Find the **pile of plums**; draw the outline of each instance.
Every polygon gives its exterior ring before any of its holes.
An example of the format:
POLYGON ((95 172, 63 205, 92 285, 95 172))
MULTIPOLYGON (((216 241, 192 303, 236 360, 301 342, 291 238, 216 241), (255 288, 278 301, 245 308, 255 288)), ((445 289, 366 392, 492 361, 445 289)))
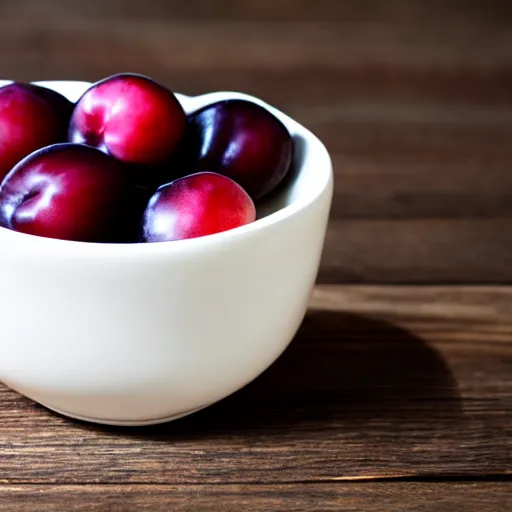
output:
POLYGON ((86 242, 161 242, 204 236, 251 223, 256 219, 256 204, 276 191, 290 170, 293 150, 292 138, 283 123, 268 110, 250 101, 235 99, 214 102, 187 115, 172 91, 148 77, 124 72, 94 83, 74 104, 58 93, 41 86, 16 82, 0 87, 0 227, 43 237, 86 242))

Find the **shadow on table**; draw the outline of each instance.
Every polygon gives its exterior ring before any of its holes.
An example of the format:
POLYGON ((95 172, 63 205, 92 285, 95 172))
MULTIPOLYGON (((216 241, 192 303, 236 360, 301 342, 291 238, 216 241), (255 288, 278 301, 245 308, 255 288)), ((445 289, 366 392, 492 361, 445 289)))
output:
POLYGON ((343 431, 378 424, 378 429, 404 431, 404 423, 414 430, 425 421, 432 422, 438 417, 441 424, 461 417, 460 401, 455 383, 450 371, 439 354, 423 341, 409 332, 386 322, 362 316, 336 312, 310 311, 306 317, 295 339, 283 355, 265 373, 241 390, 220 402, 190 416, 167 424, 134 429, 120 429, 123 434, 163 440, 191 439, 205 436, 254 435, 276 435, 296 429, 317 429, 320 421, 323 429, 343 427, 343 431))

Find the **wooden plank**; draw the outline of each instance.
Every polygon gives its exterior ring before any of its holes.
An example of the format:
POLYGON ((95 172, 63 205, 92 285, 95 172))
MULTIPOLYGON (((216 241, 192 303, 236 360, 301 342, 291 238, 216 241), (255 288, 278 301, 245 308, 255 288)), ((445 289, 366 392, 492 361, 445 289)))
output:
POLYGON ((333 218, 446 217, 491 217, 510 216, 512 212, 512 174, 509 169, 512 156, 509 141, 512 136, 512 111, 480 108, 432 107, 387 105, 383 104, 371 106, 358 104, 326 108, 301 106, 291 109, 298 119, 315 132, 326 144, 332 155, 335 174, 335 190, 332 213, 333 218))
POLYGON ((235 21, 286 22, 290 20, 312 22, 324 21, 351 24, 361 23, 370 24, 382 24, 403 26, 412 24, 429 25, 436 23, 442 28, 447 25, 454 24, 459 27, 476 26, 502 26, 512 15, 508 2, 500 0, 489 0, 485 2, 457 0, 434 0, 426 4, 421 0, 396 0, 384 3, 378 0, 281 0, 277 2, 270 0, 224 0, 213 5, 209 0, 190 0, 186 2, 169 2, 165 0, 153 0, 149 3, 142 0, 91 0, 87 2, 71 2, 67 0, 46 0, 44 5, 37 0, 2 0, 2 10, 7 14, 28 17, 69 19, 80 17, 119 19, 164 18, 182 20, 235 21))
POLYGON ((512 287, 357 287, 327 286, 316 289, 309 312, 296 339, 281 358, 257 380, 229 398, 187 418, 158 427, 129 429, 95 426, 64 419, 5 389, 0 389, 0 481, 7 484, 35 483, 82 484, 160 483, 255 483, 330 482, 412 477, 505 477, 512 472, 512 287))
POLYGON ((457 164, 467 166, 469 171, 476 163, 492 172, 495 167, 509 162, 512 151, 505 143, 512 135, 512 109, 433 106, 423 107, 417 104, 404 106, 393 104, 380 103, 374 104, 332 105, 328 107, 294 107, 294 115, 322 138, 330 151, 363 162, 378 162, 382 165, 397 164, 457 164))
POLYGON ((145 509, 154 512, 173 510, 188 511, 241 510, 260 512, 264 510, 283 511, 337 511, 356 512, 377 506, 380 512, 422 511, 427 512, 464 512, 470 509, 482 512, 507 512, 512 498, 512 485, 505 483, 381 483, 364 484, 269 485, 201 485, 196 486, 142 485, 121 486, 115 485, 59 486, 0 486, 0 511, 12 512, 37 511, 81 511, 138 512, 145 509))
POLYGON ((372 282, 377 283, 499 283, 512 282, 512 218, 492 218, 488 219, 452 219, 332 220, 328 228, 321 268, 318 280, 322 283, 372 282))
POLYGON ((379 158, 348 159, 346 155, 334 154, 332 158, 335 171, 335 187, 331 213, 331 220, 410 219, 435 219, 446 218, 450 219, 465 218, 512 218, 512 174, 509 170, 509 163, 504 161, 489 166, 475 162, 464 164, 451 163, 391 162, 379 164, 379 158))
POLYGON ((175 73, 189 71, 219 73, 231 70, 293 71, 307 69, 311 74, 318 69, 328 70, 367 68, 370 64, 378 70, 385 66, 392 69, 408 66, 414 69, 438 66, 452 73, 460 67, 464 69, 468 67, 481 71, 499 68, 509 72, 512 53, 510 46, 512 36, 507 27, 487 27, 482 33, 449 31, 438 37, 433 37, 429 27, 424 27, 420 33, 415 32, 418 41, 410 41, 411 35, 406 30, 390 31, 374 30, 368 38, 361 38, 361 26, 330 23, 290 23, 282 24, 240 23, 176 22, 163 20, 141 21, 97 19, 78 19, 63 21, 53 17, 46 20, 3 16, 0 21, 1 39, 6 49, 16 48, 18 64, 31 61, 40 65, 33 72, 64 65, 77 67, 77 55, 81 65, 98 69, 130 66, 141 67, 143 72, 149 64, 155 69, 173 69, 175 73))
MULTIPOLYGON (((167 73, 190 70, 218 75, 233 69, 246 71, 262 69, 269 73, 300 68, 309 70, 308 82, 312 83, 318 70, 351 70, 336 82, 341 91, 354 70, 367 72, 366 86, 378 92, 384 80, 392 80, 401 65, 408 64, 411 78, 423 91, 435 90, 442 86, 421 71, 427 65, 439 65, 453 78, 468 68, 479 69, 483 80, 498 67, 510 71, 510 32, 508 28, 512 15, 510 8, 502 2, 497 1, 460 6, 460 2, 432 2, 427 6, 418 0, 387 3, 324 0, 320 2, 280 2, 230 1, 217 5, 198 0, 185 3, 158 1, 154 2, 110 0, 106 2, 67 2, 63 0, 51 0, 42 4, 35 0, 3 1, 0 9, 3 41, 2 48, 16 47, 16 58, 10 57, 10 63, 18 63, 18 70, 33 73, 48 71, 54 74, 59 67, 70 76, 71 70, 95 68, 100 72, 107 66, 114 72, 131 64, 141 71, 151 70, 167 73), (26 68, 27 60, 38 68, 26 68)), ((466 95, 472 84, 462 82, 457 97, 466 95)), ((500 89, 502 93, 511 95, 504 83, 500 89)), ((496 82, 487 80, 488 85, 499 86, 496 82)), ((401 87, 403 94, 412 87, 401 87)), ((302 85, 298 79, 294 87, 302 85)), ((4 57, 9 60, 9 50, 4 57)))
POLYGON ((450 101, 460 102, 474 96, 488 102, 510 100, 510 26, 512 14, 509 4, 500 0, 463 3, 458 0, 425 3, 420 0, 396 0, 392 2, 327 0, 313 2, 229 0, 214 4, 204 0, 184 2, 125 0, 74 2, 63 0, 5 0, 0 4, 2 72, 14 78, 75 78, 95 79, 123 68, 149 73, 175 87, 196 92, 218 88, 233 88, 257 92, 273 99, 275 89, 302 101, 370 96, 374 98, 394 92, 394 98, 403 101, 410 97, 450 96, 450 101))

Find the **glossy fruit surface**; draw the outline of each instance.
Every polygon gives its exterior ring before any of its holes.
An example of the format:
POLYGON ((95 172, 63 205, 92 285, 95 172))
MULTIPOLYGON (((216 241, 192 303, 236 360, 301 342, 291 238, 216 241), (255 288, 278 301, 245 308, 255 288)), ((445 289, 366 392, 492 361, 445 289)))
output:
POLYGON ((0 185, 0 225, 19 232, 45 237, 76 241, 99 242, 119 241, 127 230, 132 209, 133 189, 121 164, 111 157, 98 150, 87 146, 72 144, 57 144, 37 151, 28 156, 12 169, 0 185))
POLYGON ((16 82, 0 87, 0 181, 22 158, 43 147, 66 140, 68 124, 73 106, 64 96, 47 88, 31 84, 16 82))
POLYGON ((214 172, 230 177, 243 187, 254 200, 259 200, 277 188, 290 169, 292 160, 293 141, 286 127, 268 110, 250 101, 234 99, 213 103, 189 115, 187 131, 183 152, 185 159, 185 165, 191 165, 197 172, 206 171, 214 172))
POLYGON ((92 85, 78 101, 72 115, 68 137, 71 142, 86 144, 97 148, 125 163, 144 166, 158 166, 167 161, 173 153, 182 137, 186 122, 186 116, 179 102, 170 90, 151 79, 140 75, 126 73, 114 75, 92 85))
POLYGON ((249 195, 234 181, 224 176, 215 173, 205 172, 186 176, 160 187, 150 199, 143 218, 143 240, 147 242, 159 242, 193 238, 212 234, 232 229, 253 222, 257 216, 254 204, 249 195))

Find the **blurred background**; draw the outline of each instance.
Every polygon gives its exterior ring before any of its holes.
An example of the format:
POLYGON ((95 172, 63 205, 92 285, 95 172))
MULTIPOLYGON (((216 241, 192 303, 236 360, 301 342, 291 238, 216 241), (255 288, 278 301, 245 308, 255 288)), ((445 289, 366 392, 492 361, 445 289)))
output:
POLYGON ((124 70, 146 74, 177 91, 192 95, 217 90, 236 90, 251 93, 286 111, 315 132, 330 149, 335 169, 335 195, 319 281, 337 283, 492 283, 512 281, 512 8, 511 0, 216 0, 0 0, 0 78, 20 80, 69 79, 93 81, 124 70))

